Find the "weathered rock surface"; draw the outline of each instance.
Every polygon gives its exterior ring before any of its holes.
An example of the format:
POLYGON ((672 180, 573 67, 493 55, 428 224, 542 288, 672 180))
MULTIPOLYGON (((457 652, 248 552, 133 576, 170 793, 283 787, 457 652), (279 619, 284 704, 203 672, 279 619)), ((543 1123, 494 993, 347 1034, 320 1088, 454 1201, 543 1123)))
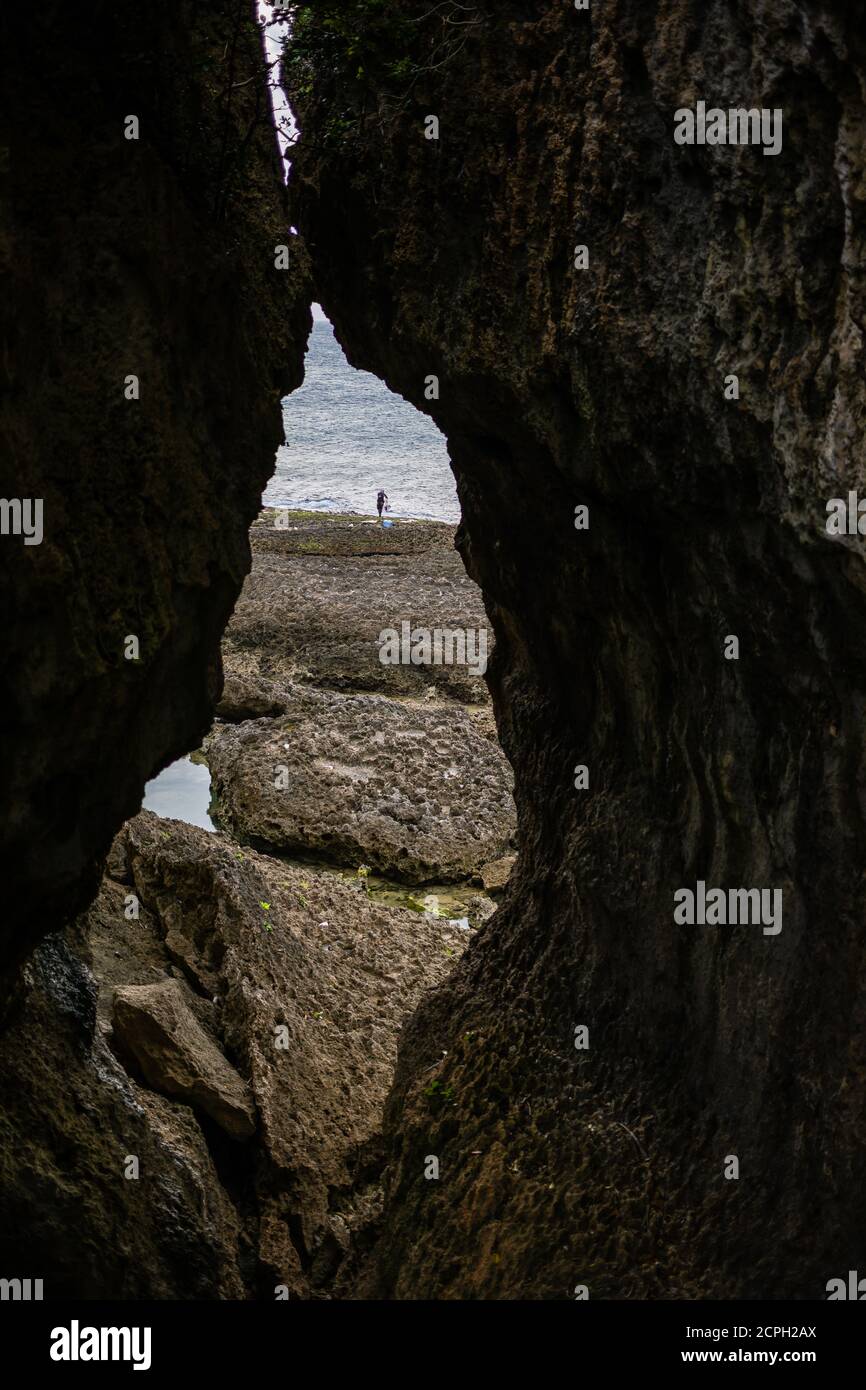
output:
MULTIPOLYGON (((75 928, 44 943, 28 968, 28 985, 11 1026, 0 1038, 0 1203, 5 1259, 46 1279, 46 1296, 63 1293, 88 1297, 273 1298, 276 1284, 287 1284, 292 1297, 320 1296, 344 1260, 356 1227, 366 1228, 380 1207, 376 1138, 402 1024, 425 991, 442 979, 464 948, 467 934, 444 920, 376 905, 355 885, 240 849, 226 838, 144 812, 122 829, 96 902, 75 928), (260 1122, 255 1138, 237 1144, 207 1117, 214 1097, 228 1094, 232 1127, 255 1108, 260 1122), (139 1157, 140 1178, 127 1181, 124 1166, 130 1155, 139 1157), (130 1046, 140 1059, 127 1073, 118 1060, 130 1046), (132 893, 142 905, 137 921, 124 915, 132 893), (212 1078, 204 1097, 199 1082, 212 1078)), ((221 1103, 215 1118, 224 1127, 227 1113, 221 1103)))
POLYGON ((506 852, 513 841, 514 823, 510 768, 499 747, 478 731, 467 713, 455 703, 410 704, 372 695, 347 696, 308 688, 283 686, 286 710, 284 718, 218 725, 204 744, 219 815, 238 837, 282 851, 308 851, 349 866, 363 864, 408 882, 449 881, 468 878, 480 865, 506 852))
MULTIPOLYGON (((250 530, 254 563, 226 632, 222 653, 229 679, 264 680, 266 688, 274 682, 301 681, 345 691, 376 691, 392 697, 423 695, 430 691, 468 703, 486 704, 489 699, 483 675, 464 665, 382 665, 378 638, 385 628, 400 631, 402 621, 432 629, 489 629, 479 589, 469 578, 454 545, 454 528, 438 522, 402 522, 387 530, 368 518, 321 514, 264 512, 250 530), (274 522, 283 515, 288 529, 277 529, 274 522)), ((493 639, 490 631, 488 659, 492 654, 493 639)))
POLYGON ((250 678, 227 672, 225 678, 222 694, 215 711, 219 718, 227 722, 242 722, 246 720, 273 716, 285 713, 285 701, 280 697, 274 684, 259 677, 250 678))
POLYGON ((156 984, 133 986, 115 990, 113 1019, 115 1039, 140 1067, 149 1086, 174 1099, 180 1099, 205 1112, 233 1139, 249 1138, 255 1131, 255 1111, 248 1088, 199 1024, 185 1001, 183 988, 177 980, 170 979, 156 984))
POLYGON ((516 855, 507 855, 492 861, 481 866, 478 875, 486 892, 493 893, 501 893, 508 884, 516 859, 516 855))
MULTIPOLYGON (((222 1186, 209 1148, 191 1110, 139 1086, 117 1061, 97 1023, 97 985, 80 956, 83 946, 79 933, 72 929, 44 940, 26 967, 24 985, 0 1041, 0 1221, 5 1269, 44 1278, 46 1297, 105 1298, 237 1298, 243 1295, 240 1221, 222 1186), (138 1160, 139 1178, 130 1177, 129 1158, 138 1160)), ((111 938, 123 933, 123 895, 107 888, 90 911, 92 920, 104 919, 111 938)), ((148 939, 149 920, 126 924, 132 945, 148 939)))
POLYGON ((305 6, 304 41, 288 71, 303 136, 293 169, 299 227, 313 253, 317 293, 349 358, 431 414, 447 436, 464 513, 460 550, 482 590, 498 643, 488 676, 502 740, 514 769, 522 852, 501 912, 407 1031, 387 1119, 390 1195, 366 1290, 382 1296, 567 1298, 577 1281, 594 1297, 823 1297, 830 1273, 856 1267, 866 1241, 866 1191, 859 1176, 866 1134, 862 903, 866 591, 861 538, 827 538, 825 501, 866 487, 863 248, 866 231, 866 46, 856 10, 792 0, 574 6, 477 0, 456 27, 450 7, 395 0, 385 26, 364 28, 361 6, 348 6, 323 41, 321 11, 305 6), (783 109, 783 150, 674 145, 674 111, 697 103, 783 109), (782 889, 784 928, 680 926, 673 921, 674 891, 696 883, 782 889), (431 1074, 454 1091, 455 1106, 433 1122, 423 1097, 431 1074), (414 1177, 417 1152, 441 1155, 436 1201, 414 1177), (740 1155, 741 1181, 723 1180, 725 1155, 740 1155), (739 661, 723 659, 726 635, 739 636, 739 661), (440 139, 423 138, 428 112, 438 114, 440 139), (575 791, 575 764, 588 765, 589 789, 575 791), (589 1026, 589 1050, 573 1047, 576 1025, 589 1026), (574 529, 575 506, 589 507, 589 530, 574 529), (574 269, 574 246, 588 246, 589 269, 574 269), (428 373, 440 379, 439 400, 424 399, 428 373), (739 399, 724 398, 728 375, 739 377, 739 399))
POLYGON ((25 545, 22 535, 0 535, 0 624, 4 639, 0 693, 0 876, 5 887, 0 966, 84 905, 97 889, 100 862, 121 822, 138 808, 145 781, 160 767, 197 744, 208 727, 220 682, 219 640, 250 563, 247 531, 282 436, 279 397, 299 381, 310 315, 300 247, 288 272, 274 269, 274 246, 292 239, 253 5, 231 0, 158 0, 146 5, 125 0, 73 21, 66 6, 51 0, 42 6, 4 6, 0 33, 4 196, 0 240, 4 284, 0 474, 0 498, 42 500, 42 544, 25 545), (139 638, 139 660, 125 659, 127 635, 139 638), (138 139, 126 139, 130 113, 139 120, 138 139))

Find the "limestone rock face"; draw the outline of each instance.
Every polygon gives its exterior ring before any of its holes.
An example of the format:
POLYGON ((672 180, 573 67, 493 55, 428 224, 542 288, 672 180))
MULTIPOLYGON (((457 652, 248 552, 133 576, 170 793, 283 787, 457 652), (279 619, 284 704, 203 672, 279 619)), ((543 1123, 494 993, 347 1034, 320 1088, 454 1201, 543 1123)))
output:
POLYGON ((49 0, 44 6, 4 6, 0 36, 4 180, 0 251, 3 267, 4 342, 0 412, 0 498, 41 500, 43 540, 31 546, 15 533, 0 536, 0 624, 4 636, 0 687, 0 868, 5 898, 0 938, 0 966, 84 905, 97 887, 100 861, 122 821, 139 808, 144 782, 174 757, 196 746, 208 726, 220 683, 219 639, 250 562, 247 531, 282 436, 279 396, 300 381, 309 313, 301 251, 293 250, 289 272, 275 269, 275 245, 292 241, 253 4, 121 0, 88 20, 49 0))
POLYGON ((376 904, 360 884, 293 867, 205 831, 143 812, 120 831, 97 900, 75 926, 43 943, 29 964, 13 1017, 0 1037, 0 1213, 7 1266, 45 1277, 47 1297, 274 1298, 275 1285, 287 1285, 292 1297, 323 1296, 351 1263, 355 1233, 371 1227, 381 1207, 379 1130, 401 1028, 424 992, 441 982, 465 948, 467 934, 454 922, 376 904), (138 919, 125 915, 133 894, 140 904, 138 919))
POLYGON ((140 1066, 146 1080, 152 1088, 172 1098, 178 1098, 205 1112, 232 1138, 244 1139, 255 1133, 255 1112, 248 1088, 201 1027, 185 1002, 182 987, 178 981, 169 979, 161 983, 127 987, 116 992, 114 1002, 114 1037, 140 1066))
POLYGON ((299 228, 314 251, 316 291, 349 358, 432 415, 447 435, 464 513, 460 547, 496 630, 496 657, 487 673, 501 737, 514 771, 522 854, 502 909, 406 1032, 387 1119, 389 1198, 367 1289, 388 1297, 567 1297, 578 1281, 595 1297, 823 1297, 830 1272, 855 1267, 866 1238, 866 1195, 857 1175, 866 1135, 862 904, 866 589, 861 537, 826 534, 826 501, 866 487, 863 248, 866 231, 866 48, 854 8, 759 0, 737 5, 634 0, 586 8, 479 0, 451 26, 448 7, 394 0, 387 29, 366 33, 353 9, 320 63, 314 6, 290 91, 304 136, 294 164, 299 228), (783 110, 783 150, 773 157, 756 147, 675 145, 674 113, 698 103, 783 110), (709 886, 782 889, 783 929, 677 925, 673 894, 702 880, 709 886), (412 1167, 423 1143, 450 1174, 446 1199, 432 1206, 412 1167), (457 1102, 432 1128, 424 1096, 432 1065, 457 1102), (740 1181, 724 1180, 725 1157, 740 1155, 740 1181), (427 113, 437 113, 439 140, 424 138, 427 113), (424 399, 429 373, 440 378, 439 400, 424 399), (727 636, 739 637, 739 660, 725 659, 727 636), (573 1046, 579 1025, 589 1027, 589 1049, 573 1046), (588 507, 589 529, 575 529, 576 507, 588 507), (576 765, 588 767, 589 787, 575 788, 576 765))
POLYGON ((391 697, 420 697, 434 694, 472 704, 489 703, 483 673, 465 664, 383 664, 380 658, 380 633, 389 629, 399 632, 404 621, 431 629, 484 629, 492 657, 493 638, 477 586, 470 580, 454 547, 454 527, 443 523, 404 521, 386 530, 367 518, 289 513, 282 518, 279 512, 264 512, 250 530, 254 564, 225 634, 224 655, 227 672, 238 678, 299 681, 344 691, 375 691, 391 697))
POLYGON ((374 695, 348 696, 301 687, 282 687, 287 709, 283 718, 217 726, 204 744, 219 813, 237 836, 283 851, 309 851, 353 867, 361 864, 410 882, 451 881, 468 877, 483 864, 509 849, 514 829, 510 768, 499 747, 478 731, 462 707, 403 703, 374 695))
MULTIPOLYGON (((70 929, 43 942, 26 966, 24 985, 0 1041, 0 1217, 5 1267, 45 1277, 45 1297, 218 1299, 243 1297, 241 1222, 221 1183, 211 1152, 191 1110, 137 1084, 120 1065, 98 1023, 98 988, 83 959, 80 932, 70 929)), ((108 954, 115 963, 123 900, 115 893, 113 902, 95 904, 93 922, 104 917, 113 944, 108 954)), ((136 945, 143 948, 150 938, 146 921, 134 923, 136 945)))

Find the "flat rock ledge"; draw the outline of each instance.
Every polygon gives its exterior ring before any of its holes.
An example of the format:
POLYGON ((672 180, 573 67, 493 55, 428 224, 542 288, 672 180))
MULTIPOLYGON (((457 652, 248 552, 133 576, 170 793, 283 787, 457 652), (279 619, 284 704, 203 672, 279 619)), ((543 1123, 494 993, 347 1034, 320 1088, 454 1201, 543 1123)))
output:
POLYGON ((287 712, 282 717, 218 725, 204 744, 220 820, 239 839, 285 853, 310 853, 347 866, 365 866, 409 883, 464 880, 513 851, 515 826, 511 768, 498 745, 484 734, 468 712, 458 705, 396 701, 376 695, 346 695, 297 686, 282 688, 287 712))

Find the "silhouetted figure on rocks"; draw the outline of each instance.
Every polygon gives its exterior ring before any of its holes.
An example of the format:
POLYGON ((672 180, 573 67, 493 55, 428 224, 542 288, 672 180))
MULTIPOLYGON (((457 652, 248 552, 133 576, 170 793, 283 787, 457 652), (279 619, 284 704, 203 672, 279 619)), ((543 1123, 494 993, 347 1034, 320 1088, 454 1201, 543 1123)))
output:
POLYGON ((382 517, 383 509, 389 510, 388 500, 387 495, 384 490, 379 490, 377 497, 377 509, 380 521, 382 517))

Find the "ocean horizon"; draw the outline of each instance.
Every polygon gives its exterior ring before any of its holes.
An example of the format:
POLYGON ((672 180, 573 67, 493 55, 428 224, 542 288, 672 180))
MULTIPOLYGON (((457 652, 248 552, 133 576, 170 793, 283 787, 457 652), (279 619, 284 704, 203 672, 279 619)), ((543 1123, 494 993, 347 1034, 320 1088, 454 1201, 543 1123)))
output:
POLYGON ((461 512, 444 437, 433 421, 371 374, 354 368, 347 361, 327 318, 315 316, 309 340, 302 386, 282 401, 285 442, 277 451, 275 472, 264 493, 263 505, 303 510, 376 515, 376 495, 381 487, 388 494, 392 519, 428 519, 459 523, 461 512))

